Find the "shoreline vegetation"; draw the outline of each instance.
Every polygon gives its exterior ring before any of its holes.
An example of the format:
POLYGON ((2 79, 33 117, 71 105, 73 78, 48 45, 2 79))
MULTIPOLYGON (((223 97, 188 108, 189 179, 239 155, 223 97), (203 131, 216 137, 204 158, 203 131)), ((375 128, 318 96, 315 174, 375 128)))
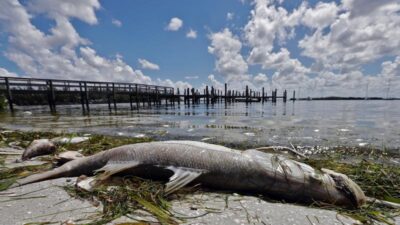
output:
MULTIPOLYGON (((87 192, 79 189, 72 184, 63 188, 73 197, 87 200, 94 204, 103 204, 103 213, 99 218, 94 220, 91 224, 104 224, 122 216, 127 216, 140 209, 149 212, 163 224, 179 224, 185 218, 179 218, 169 211, 170 201, 176 199, 182 198, 186 195, 194 193, 201 193, 216 190, 208 190, 197 186, 185 188, 170 196, 166 195, 163 190, 163 184, 156 181, 145 180, 133 177, 114 178, 95 188, 93 192, 87 192)), ((327 168, 345 174, 355 181, 363 190, 367 196, 386 201, 400 204, 400 165, 391 163, 391 159, 400 159, 399 154, 395 155, 390 154, 383 149, 365 148, 349 148, 340 147, 318 154, 312 154, 305 159, 296 159, 317 168, 327 168)), ((400 210, 390 208, 376 203, 368 203, 359 209, 345 209, 330 205, 322 205, 315 202, 308 207, 336 210, 341 214, 349 216, 365 224, 373 224, 378 222, 388 224, 393 224, 392 218, 400 216, 400 210)), ((79 151, 86 156, 115 147, 128 144, 153 141, 152 138, 145 137, 139 138, 129 137, 97 135, 92 134, 88 141, 75 144, 69 143, 60 144, 55 154, 66 151, 79 151)), ((8 155, 0 151, 0 191, 5 190, 18 179, 36 173, 48 170, 53 167, 53 156, 47 156, 39 157, 45 164, 19 167, 7 167, 6 163, 8 155)), ((82 136, 86 134, 12 131, 0 129, 0 148, 26 148, 33 140, 43 138, 68 137, 82 136)), ((262 199, 269 201, 279 202, 279 199, 271 199, 267 196, 258 196, 262 199)), ((233 146, 237 149, 244 150, 249 147, 247 142, 245 146, 233 146)), ((216 143, 222 145, 229 146, 229 143, 216 143)), ((251 146, 255 148, 263 146, 251 146)), ((293 147, 300 150, 301 148, 293 147)))

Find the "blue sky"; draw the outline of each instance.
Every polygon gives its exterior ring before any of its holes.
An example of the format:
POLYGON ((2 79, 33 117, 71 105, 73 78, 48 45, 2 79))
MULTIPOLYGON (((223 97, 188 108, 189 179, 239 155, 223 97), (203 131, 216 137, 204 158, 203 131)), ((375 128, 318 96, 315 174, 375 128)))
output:
POLYGON ((220 86, 224 81, 235 87, 241 88, 246 84, 254 88, 309 89, 309 95, 321 93, 322 88, 327 94, 359 95, 349 90, 364 89, 368 84, 374 95, 383 95, 389 83, 392 88, 391 96, 399 94, 395 88, 399 82, 400 44, 394 37, 399 35, 400 25, 400 4, 398 0, 386 0, 381 2, 356 0, 330 1, 284 1, 262 0, 183 1, 123 0, 119 1, 77 0, 64 1, 40 0, 24 1, 6 0, 0 3, 0 43, 0 75, 4 75, 95 80, 108 80, 152 83, 182 87, 192 86, 198 88, 208 85, 220 86), (168 29, 174 19, 177 27, 168 29), (191 29, 192 37, 186 37, 191 29))

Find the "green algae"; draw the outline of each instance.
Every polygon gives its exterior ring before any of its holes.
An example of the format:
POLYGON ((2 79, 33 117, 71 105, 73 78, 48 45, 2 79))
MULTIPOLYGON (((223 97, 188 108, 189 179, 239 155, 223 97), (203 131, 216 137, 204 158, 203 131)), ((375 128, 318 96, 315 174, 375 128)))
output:
POLYGON ((122 178, 114 178, 94 188, 94 191, 88 192, 72 186, 66 186, 65 190, 72 196, 88 200, 92 202, 98 201, 102 203, 103 207, 103 212, 100 218, 97 219, 89 224, 104 224, 109 222, 122 216, 128 216, 137 212, 137 210, 145 210, 154 216, 162 224, 178 224, 180 221, 169 212, 171 197, 165 196, 163 183, 154 181, 147 180, 136 177, 126 177, 122 178))

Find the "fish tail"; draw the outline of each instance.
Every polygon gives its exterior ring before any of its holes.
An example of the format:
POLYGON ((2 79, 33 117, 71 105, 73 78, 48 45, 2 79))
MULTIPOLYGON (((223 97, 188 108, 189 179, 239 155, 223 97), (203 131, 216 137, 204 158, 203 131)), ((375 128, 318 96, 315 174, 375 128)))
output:
POLYGON ((28 177, 17 180, 10 188, 22 186, 28 184, 45 180, 62 177, 65 173, 66 169, 62 167, 57 168, 52 170, 37 174, 35 174, 28 176, 28 177))
POLYGON ((52 170, 37 174, 34 174, 22 179, 17 180, 11 187, 16 187, 21 186, 32 183, 46 180, 64 177, 73 177, 83 175, 88 175, 92 174, 94 170, 98 169, 105 165, 106 160, 101 160, 101 154, 98 156, 91 156, 75 160, 68 162, 61 166, 52 170))

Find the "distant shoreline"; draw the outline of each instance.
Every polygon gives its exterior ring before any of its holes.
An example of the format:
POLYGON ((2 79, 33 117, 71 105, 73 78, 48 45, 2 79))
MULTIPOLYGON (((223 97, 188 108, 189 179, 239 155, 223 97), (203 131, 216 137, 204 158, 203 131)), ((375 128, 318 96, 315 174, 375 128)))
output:
MULTIPOLYGON (((342 97, 334 96, 331 96, 327 97, 317 97, 311 98, 313 97, 301 98, 297 98, 294 100, 299 100, 304 101, 304 100, 308 101, 315 100, 400 100, 400 98, 391 98, 373 97, 366 98, 364 97, 342 97)), ((292 98, 289 100, 293 100, 293 98, 292 98)))

